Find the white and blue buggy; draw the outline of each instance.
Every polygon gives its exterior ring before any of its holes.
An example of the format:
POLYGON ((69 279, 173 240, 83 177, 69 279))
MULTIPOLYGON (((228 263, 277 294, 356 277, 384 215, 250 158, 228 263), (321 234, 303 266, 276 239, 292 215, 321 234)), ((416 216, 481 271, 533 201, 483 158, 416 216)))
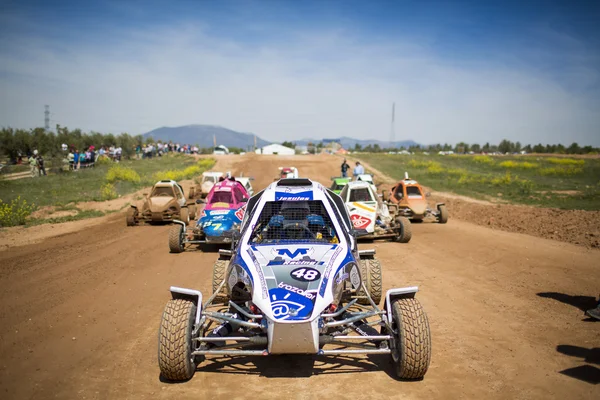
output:
POLYGON ((357 354, 390 354, 398 377, 406 379, 422 379, 430 364, 431 344, 428 318, 416 297, 417 287, 390 289, 385 293, 383 307, 379 307, 382 297, 382 271, 374 251, 358 251, 357 237, 365 233, 354 229, 342 199, 321 185, 306 179, 282 179, 251 198, 248 202, 240 233, 232 233, 233 250, 220 250, 220 256, 213 268, 213 294, 206 299, 198 290, 171 287, 171 300, 167 303, 159 330, 158 360, 161 373, 166 380, 179 381, 190 379, 206 356, 267 356, 277 354, 305 354, 328 355, 357 354))

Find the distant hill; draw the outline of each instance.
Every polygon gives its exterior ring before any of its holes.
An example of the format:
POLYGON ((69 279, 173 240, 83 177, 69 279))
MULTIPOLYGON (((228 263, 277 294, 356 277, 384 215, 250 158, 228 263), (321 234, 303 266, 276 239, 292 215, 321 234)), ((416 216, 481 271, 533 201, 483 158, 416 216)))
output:
MULTIPOLYGON (((151 137, 156 140, 169 141, 182 144, 197 144, 201 147, 213 147, 213 137, 216 136, 217 145, 224 145, 228 147, 237 147, 245 149, 254 145, 254 134, 234 131, 220 126, 204 125, 196 124, 176 127, 163 127, 155 129, 143 135, 145 137, 151 137)), ((257 147, 266 146, 269 142, 257 137, 257 147)))
MULTIPOLYGON (((332 141, 339 142, 343 148, 348 149, 353 149, 357 143, 364 148, 369 145, 373 145, 378 144, 382 148, 398 148, 403 147, 407 148, 411 146, 416 146, 420 144, 412 140, 395 141, 393 142, 387 141, 373 140, 369 139, 365 140, 356 139, 348 137, 339 137, 341 138, 327 139, 322 139, 323 142, 327 142, 332 141)), ((321 141, 320 139, 302 139, 304 140, 293 141, 299 145, 306 145, 308 142, 317 143, 321 141)))

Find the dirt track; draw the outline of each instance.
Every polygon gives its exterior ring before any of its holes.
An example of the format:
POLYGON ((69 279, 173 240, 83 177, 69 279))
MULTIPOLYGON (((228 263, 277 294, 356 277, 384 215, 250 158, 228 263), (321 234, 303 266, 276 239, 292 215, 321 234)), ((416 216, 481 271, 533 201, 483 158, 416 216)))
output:
MULTIPOLYGON (((3 399, 48 398, 123 399, 156 398, 234 398, 270 397, 300 398, 470 398, 542 399, 553 398, 600 398, 600 364, 600 324, 585 320, 582 310, 593 306, 600 289, 600 251, 520 234, 498 231, 451 219, 447 225, 425 223, 413 225, 413 240, 408 244, 385 243, 365 244, 364 248, 375 247, 384 266, 384 289, 396 286, 420 285, 418 296, 429 315, 433 340, 433 356, 430 370, 422 382, 394 381, 388 357, 313 358, 307 357, 221 358, 202 363, 192 381, 176 385, 160 382, 156 358, 157 330, 170 284, 208 290, 215 253, 188 252, 177 255, 167 253, 167 226, 126 227, 123 214, 105 217, 106 224, 94 224, 83 230, 47 239, 42 243, 16 247, 0 252, 0 395, 3 399)), ((271 182, 279 165, 294 164, 302 174, 329 183, 330 176, 337 174, 337 157, 298 157, 286 162, 286 157, 251 156, 243 158, 224 157, 218 167, 244 173, 256 177, 255 188, 271 182)))

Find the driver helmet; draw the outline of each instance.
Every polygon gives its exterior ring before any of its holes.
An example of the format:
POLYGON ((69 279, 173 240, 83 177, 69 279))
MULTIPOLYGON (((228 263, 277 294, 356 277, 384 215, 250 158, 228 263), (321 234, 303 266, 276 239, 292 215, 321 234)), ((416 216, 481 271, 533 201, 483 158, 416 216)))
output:
POLYGON ((305 220, 309 214, 310 210, 308 202, 304 201, 284 201, 281 208, 281 213, 284 217, 285 220, 292 220, 296 221, 301 220, 305 220))

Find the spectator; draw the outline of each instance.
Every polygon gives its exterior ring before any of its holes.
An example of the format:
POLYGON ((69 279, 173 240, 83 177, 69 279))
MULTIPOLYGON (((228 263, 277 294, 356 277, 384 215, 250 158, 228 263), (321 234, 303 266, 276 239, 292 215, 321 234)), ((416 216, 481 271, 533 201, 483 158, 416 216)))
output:
POLYGON ((359 175, 364 174, 365 172, 364 168, 357 160, 356 165, 356 166, 353 171, 353 175, 356 180, 358 176, 359 175))
POLYGON ((73 159, 74 159, 73 169, 76 170, 80 169, 79 168, 79 153, 77 149, 76 148, 74 152, 73 156, 74 155, 73 159))
POLYGON ((136 153, 136 157, 138 160, 142 158, 142 147, 139 145, 137 145, 135 151, 136 153))
POLYGON ((350 167, 346 160, 347 159, 344 159, 342 165, 341 164, 341 169, 342 177, 347 177, 347 171, 348 171, 350 167))
POLYGON ((67 157, 69 165, 69 170, 74 170, 75 158, 75 156, 72 149, 69 152, 67 157))
MULTIPOLYGON (((44 160, 42 156, 38 152, 36 160, 37 164, 37 168, 39 169, 39 174, 40 176, 44 175, 45 177, 47 174, 44 165, 44 160)), ((36 149, 36 151, 34 153, 38 151, 36 149)))
POLYGON ((31 176, 34 177, 38 177, 39 175, 39 173, 37 165, 37 160, 36 158, 37 154, 37 150, 34 150, 34 151, 33 155, 30 156, 28 160, 30 166, 31 172, 31 176))

